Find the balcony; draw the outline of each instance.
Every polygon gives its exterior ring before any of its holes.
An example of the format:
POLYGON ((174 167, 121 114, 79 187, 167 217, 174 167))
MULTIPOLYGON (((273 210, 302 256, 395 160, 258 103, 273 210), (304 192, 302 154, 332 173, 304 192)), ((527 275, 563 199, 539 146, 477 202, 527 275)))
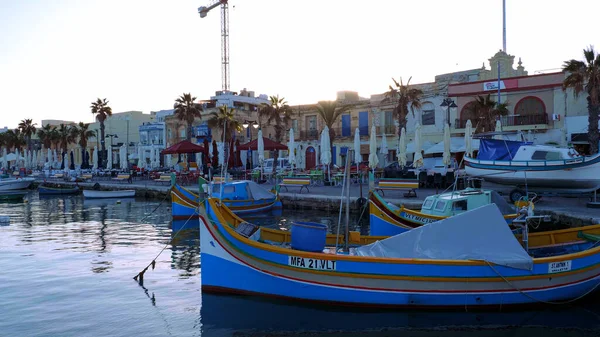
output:
POLYGON ((310 129, 312 130, 301 130, 299 134, 299 140, 315 140, 319 139, 320 133, 319 131, 315 129, 310 129))
MULTIPOLYGON (((501 116, 500 120, 503 127, 516 127, 530 125, 548 125, 548 115, 544 113, 545 114, 525 115, 517 115, 501 116)), ((455 129, 463 129, 466 127, 467 119, 455 119, 455 129)), ((471 120, 473 128, 477 127, 474 120, 471 120)))
POLYGON ((377 134, 380 135, 384 133, 387 135, 394 135, 396 132, 396 126, 392 125, 386 125, 384 126, 377 126, 376 129, 377 134))

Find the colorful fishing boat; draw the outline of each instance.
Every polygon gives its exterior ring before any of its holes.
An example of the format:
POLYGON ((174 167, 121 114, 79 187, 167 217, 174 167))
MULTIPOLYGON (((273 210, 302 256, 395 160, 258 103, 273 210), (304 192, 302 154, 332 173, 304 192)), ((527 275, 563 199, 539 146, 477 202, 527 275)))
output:
POLYGON ((375 191, 371 191, 369 198, 370 224, 370 235, 379 236, 392 236, 432 222, 440 220, 492 203, 496 204, 501 211, 506 222, 510 225, 518 215, 514 206, 510 206, 496 191, 476 188, 469 188, 462 190, 438 194, 427 197, 422 204, 420 211, 407 209, 403 205, 399 207, 386 201, 375 191))
MULTIPOLYGON (((456 307, 461 309, 479 307, 517 306, 529 304, 554 303, 579 299, 594 291, 600 284, 600 247, 596 244, 583 251, 566 254, 548 247, 543 258, 537 257, 524 248, 512 232, 495 204, 489 204, 370 244, 348 249, 347 254, 323 246, 321 250, 294 249, 280 243, 271 244, 262 234, 264 229, 239 219, 215 198, 208 198, 200 208, 200 230, 203 292, 218 292, 254 295, 292 300, 320 302, 350 306, 401 307, 423 307, 427 308, 456 307)), ((314 246, 316 237, 325 239, 325 232, 315 233, 303 244, 314 246)), ((292 226, 291 240, 294 248, 294 239, 303 240, 302 235, 296 235, 292 226)))
POLYGON ((39 185, 38 188, 38 193, 41 195, 66 195, 75 194, 79 193, 80 190, 78 186, 63 186, 53 187, 49 186, 39 185))
MULTIPOLYGON (((221 198, 225 204, 236 214, 249 214, 269 211, 282 208, 282 204, 277 195, 270 192, 253 181, 243 180, 216 184, 212 184, 212 197, 221 198)), ((172 214, 174 219, 187 219, 198 215, 197 211, 200 200, 199 195, 177 184, 171 188, 172 208, 172 214)))

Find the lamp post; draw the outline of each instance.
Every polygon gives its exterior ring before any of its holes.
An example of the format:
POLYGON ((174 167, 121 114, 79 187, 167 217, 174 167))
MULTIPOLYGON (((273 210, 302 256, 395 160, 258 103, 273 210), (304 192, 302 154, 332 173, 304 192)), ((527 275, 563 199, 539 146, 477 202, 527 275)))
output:
MULTIPOLYGON (((243 126, 247 131, 246 130, 247 135, 245 136, 249 137, 249 142, 253 141, 252 140, 252 132, 249 126, 251 126, 255 129, 257 129, 259 125, 255 121, 251 121, 245 120, 243 124, 243 126)), ((252 151, 251 149, 248 150, 248 154, 250 157, 250 169, 252 169, 253 168, 252 151)))
POLYGON ((447 107, 447 122, 449 127, 451 127, 450 116, 450 108, 456 108, 457 106, 453 100, 449 98, 445 98, 440 106, 443 107, 447 107))
MULTIPOLYGON (((129 169, 128 150, 129 146, 129 123, 131 118, 130 115, 127 115, 125 119, 126 119, 127 124, 126 143, 125 160, 126 160, 128 171, 129 169)), ((112 143, 112 140, 111 141, 112 143)), ((111 145, 112 147, 112 144, 111 145)))
POLYGON ((102 164, 102 158, 100 154, 99 156, 101 149, 100 144, 99 129, 94 129, 93 131, 95 132, 96 138, 97 147, 96 148, 98 159, 99 166, 103 165, 102 164))
MULTIPOLYGON (((107 152, 107 156, 106 161, 108 158, 108 153, 110 153, 112 159, 112 152, 113 142, 113 138, 118 138, 118 135, 116 134, 109 134, 105 135, 105 138, 109 138, 109 136, 111 140, 110 143, 110 147, 108 151, 107 152)), ((107 162, 108 161, 104 162, 107 163, 107 162)), ((112 168, 113 167, 109 168, 112 169, 112 168)), ((112 164, 112 160, 111 161, 112 164)))

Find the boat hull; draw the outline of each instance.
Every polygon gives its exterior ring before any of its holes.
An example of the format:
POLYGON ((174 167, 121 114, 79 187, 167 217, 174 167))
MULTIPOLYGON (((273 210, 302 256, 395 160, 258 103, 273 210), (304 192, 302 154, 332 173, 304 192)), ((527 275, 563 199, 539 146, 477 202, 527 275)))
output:
MULTIPOLYGON (((399 208, 398 211, 394 211, 387 205, 385 201, 375 194, 377 192, 372 192, 369 200, 370 222, 370 226, 369 235, 374 236, 393 236, 426 224, 447 218, 425 214, 417 211, 409 210, 403 207, 399 208)), ((509 226, 518 214, 504 215, 506 221, 509 226)))
POLYGON ((72 188, 55 188, 44 186, 39 186, 38 189, 38 193, 41 195, 65 195, 76 194, 80 191, 78 187, 72 188))
POLYGON ((13 201, 18 200, 22 200, 28 193, 27 191, 21 190, 7 190, 9 191, 4 191, 0 193, 0 200, 13 201))
POLYGON ((583 252, 557 257, 534 260, 532 271, 473 261, 374 258, 316 253, 309 253, 272 246, 245 238, 223 223, 214 203, 208 200, 205 212, 199 217, 202 267, 202 289, 206 292, 222 292, 236 294, 248 294, 302 301, 326 302, 331 304, 355 306, 441 308, 446 307, 461 308, 536 304, 542 302, 574 299, 595 290, 600 281, 600 247, 583 252), (568 269, 555 269, 568 264, 568 269))
POLYGON ((83 194, 85 198, 95 199, 106 198, 120 198, 135 197, 135 190, 126 190, 106 191, 84 190, 83 194))
MULTIPOLYGON (((505 162, 506 165, 499 165, 483 164, 488 161, 478 161, 467 157, 465 160, 465 171, 468 176, 479 177, 483 178, 488 181, 504 185, 512 185, 534 187, 538 187, 576 192, 596 190, 600 188, 600 163, 596 163, 584 166, 572 167, 567 167, 560 169, 549 166, 536 166, 535 168, 546 168, 544 169, 535 169, 531 166, 527 169, 522 165, 509 165, 510 162, 505 162)), ((528 162, 528 166, 532 164, 536 162, 528 162)))
POLYGON ((34 180, 34 178, 20 178, 16 179, 12 178, 6 178, 8 179, 4 179, 0 180, 0 191, 6 191, 15 190, 26 189, 31 185, 34 180))

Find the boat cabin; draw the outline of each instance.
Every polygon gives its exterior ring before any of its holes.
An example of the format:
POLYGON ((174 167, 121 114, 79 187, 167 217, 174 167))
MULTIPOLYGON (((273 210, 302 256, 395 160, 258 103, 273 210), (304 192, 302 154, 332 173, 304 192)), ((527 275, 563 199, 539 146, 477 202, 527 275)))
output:
POLYGON ((493 139, 481 139, 477 159, 483 160, 504 161, 560 161, 572 159, 581 155, 571 148, 561 148, 544 145, 534 145, 530 142, 493 139))
POLYGON ((244 180, 242 181, 236 181, 224 183, 225 184, 219 183, 213 184, 212 193, 213 197, 225 200, 250 200, 269 199, 273 199, 275 195, 253 181, 244 180), (221 187, 222 189, 222 196, 221 193, 221 187))
POLYGON ((464 190, 445 193, 437 195, 433 195, 426 198, 421 208, 422 213, 435 216, 442 216, 447 217, 466 212, 491 203, 495 203, 503 214, 515 213, 510 206, 497 192, 490 190, 486 190, 475 188, 468 188, 464 190))

